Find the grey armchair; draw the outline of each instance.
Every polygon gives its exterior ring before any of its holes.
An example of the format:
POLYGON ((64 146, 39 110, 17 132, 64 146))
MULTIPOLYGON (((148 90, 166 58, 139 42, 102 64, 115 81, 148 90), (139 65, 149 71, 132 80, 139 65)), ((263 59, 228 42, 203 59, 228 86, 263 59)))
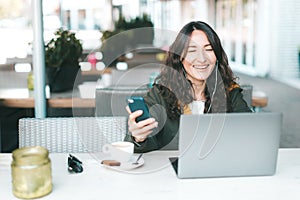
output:
POLYGON ((148 89, 146 85, 144 85, 140 87, 136 86, 113 86, 106 88, 104 88, 96 89, 96 115, 97 117, 104 116, 128 116, 128 114, 125 108, 126 106, 126 97, 133 96, 144 96, 148 91, 148 89))
POLYGON ((240 86, 242 87, 241 88, 244 90, 242 92, 244 100, 246 101, 249 108, 252 109, 252 98, 253 86, 249 84, 244 84, 240 86))
POLYGON ((156 74, 160 73, 160 64, 151 63, 149 64, 142 64, 133 68, 126 70, 120 70, 112 69, 112 85, 134 86, 138 86, 145 85, 149 84, 150 78, 152 74, 156 74))
POLYGON ((58 118, 44 118, 40 119, 36 118, 23 118, 19 120, 19 147, 30 146, 35 146, 37 145, 46 147, 51 152, 56 152, 60 153, 65 152, 71 152, 75 153, 84 152, 101 152, 104 144, 116 141, 122 141, 127 131, 127 117, 60 117, 58 118))

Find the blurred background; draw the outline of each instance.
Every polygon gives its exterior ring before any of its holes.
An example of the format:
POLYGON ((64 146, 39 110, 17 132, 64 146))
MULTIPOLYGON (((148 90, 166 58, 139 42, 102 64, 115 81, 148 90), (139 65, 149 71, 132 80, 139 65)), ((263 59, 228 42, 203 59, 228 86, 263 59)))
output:
MULTIPOLYGON (((128 21, 147 14, 152 22, 155 28, 177 31, 186 23, 192 20, 203 20, 213 26, 221 38, 226 51, 234 69, 250 75, 266 76, 290 83, 296 84, 299 77, 300 28, 299 23, 300 3, 296 0, 276 1, 268 0, 133 0, 129 1, 121 0, 78 0, 74 1, 68 0, 43 0, 44 38, 46 42, 52 38, 55 30, 61 26, 75 31, 78 38, 82 40, 84 51, 90 51, 100 46, 102 33, 107 30, 114 30, 115 23, 122 17, 128 21)), ((32 28, 32 11, 31 0, 0 0, 0 69, 5 67, 1 65, 30 61, 33 35, 32 28)), ((173 38, 168 35, 161 36, 154 39, 153 45, 160 47, 170 44, 173 38)))
MULTIPOLYGON (((154 36, 150 46, 164 51, 174 39, 175 34, 160 34, 158 30, 168 30, 177 33, 183 25, 190 21, 198 20, 205 21, 213 27, 220 37, 224 48, 230 61, 230 65, 242 84, 249 84, 253 86, 253 93, 268 98, 268 104, 261 109, 265 111, 275 111, 284 113, 283 135, 281 142, 281 147, 300 147, 300 126, 299 122, 300 112, 300 1, 294 0, 156 0, 42 0, 43 8, 44 36, 45 44, 53 38, 56 30, 61 27, 73 31, 82 44, 83 52, 82 61, 93 62, 90 53, 101 49, 103 39, 123 30, 125 22, 131 24, 143 22, 154 28, 154 36)), ((28 74, 33 70, 32 59, 33 25, 32 18, 33 11, 32 0, 0 0, 0 88, 20 87, 27 86, 28 74)), ((15 127, 18 119, 25 116, 33 116, 32 110, 7 108, 0 104, 1 114, 1 121, 0 132, 15 127)), ((66 116, 65 112, 62 114, 57 109, 51 114, 66 116)), ((85 67, 84 62, 80 67, 85 67)), ((109 64, 104 63, 104 67, 109 64)), ((95 77, 100 75, 95 73, 95 77)), ((16 133, 16 128, 12 129, 16 133)))

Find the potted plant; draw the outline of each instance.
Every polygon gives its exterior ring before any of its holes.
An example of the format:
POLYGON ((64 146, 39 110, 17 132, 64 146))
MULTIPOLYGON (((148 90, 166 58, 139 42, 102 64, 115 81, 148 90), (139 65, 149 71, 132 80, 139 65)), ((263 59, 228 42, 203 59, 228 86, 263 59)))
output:
POLYGON ((69 30, 64 30, 63 28, 59 28, 55 33, 55 37, 50 40, 45 46, 45 59, 47 79, 51 92, 62 92, 68 90, 73 89, 77 74, 80 68, 79 66, 79 62, 82 55, 82 45, 80 40, 76 38, 74 33, 69 30))
POLYGON ((104 57, 103 60, 105 64, 109 66, 113 66, 117 60, 116 59, 120 57, 122 58, 122 55, 126 53, 126 49, 130 49, 138 47, 140 45, 152 45, 154 38, 154 31, 153 29, 154 25, 148 16, 145 14, 141 17, 137 17, 128 21, 126 21, 124 17, 120 16, 119 20, 115 24, 115 28, 113 31, 107 30, 103 32, 101 39, 102 45, 100 50, 102 51, 104 57))

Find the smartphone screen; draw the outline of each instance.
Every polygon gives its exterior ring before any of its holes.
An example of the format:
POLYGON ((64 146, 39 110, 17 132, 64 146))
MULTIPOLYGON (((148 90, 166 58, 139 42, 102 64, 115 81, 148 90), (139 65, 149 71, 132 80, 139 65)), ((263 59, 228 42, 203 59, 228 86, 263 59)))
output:
POLYGON ((143 112, 144 113, 140 116, 136 118, 136 122, 138 122, 142 120, 144 120, 150 117, 149 111, 147 106, 144 101, 143 97, 139 96, 132 96, 127 98, 127 103, 132 113, 133 112, 138 110, 142 110, 143 112))

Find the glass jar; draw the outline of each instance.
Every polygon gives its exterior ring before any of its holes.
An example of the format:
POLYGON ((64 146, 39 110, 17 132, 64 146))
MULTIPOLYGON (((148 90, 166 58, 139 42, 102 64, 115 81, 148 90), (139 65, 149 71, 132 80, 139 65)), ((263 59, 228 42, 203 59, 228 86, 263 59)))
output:
POLYGON ((50 154, 46 148, 39 146, 33 147, 25 147, 14 150, 12 154, 13 159, 11 164, 12 174, 12 185, 13 193, 16 197, 25 199, 32 198, 36 198, 44 196, 48 194, 52 191, 52 183, 51 166, 51 162, 48 156, 50 154))
POLYGON ((33 89, 34 91, 34 77, 32 72, 30 72, 27 77, 27 85, 28 89, 32 91, 33 89))

